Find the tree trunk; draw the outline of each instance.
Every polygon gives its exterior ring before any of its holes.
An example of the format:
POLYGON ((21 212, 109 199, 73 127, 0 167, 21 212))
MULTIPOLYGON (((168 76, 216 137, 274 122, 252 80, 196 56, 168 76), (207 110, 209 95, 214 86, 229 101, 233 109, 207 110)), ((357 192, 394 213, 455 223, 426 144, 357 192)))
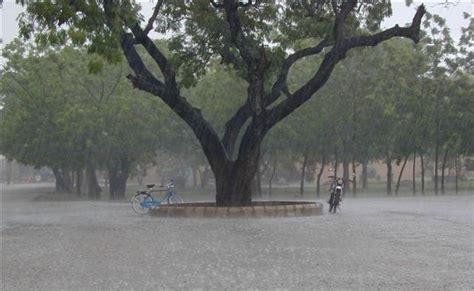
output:
POLYGON ((415 181, 416 175, 416 151, 414 151, 413 156, 413 160, 412 177, 412 186, 413 196, 416 196, 416 179, 415 181))
POLYGON ((309 150, 305 150, 303 160, 302 168, 301 172, 300 185, 300 196, 304 196, 304 186, 305 182, 306 168, 309 152, 309 150))
POLYGON ((423 196, 425 193, 425 175, 424 160, 423 155, 420 151, 419 156, 420 154, 421 172, 421 190, 423 196))
POLYGON ((350 174, 349 173, 349 162, 347 158, 345 157, 344 156, 343 163, 343 178, 345 183, 348 183, 350 174))
POLYGON ((364 191, 367 190, 368 186, 368 163, 367 159, 364 158, 363 162, 362 163, 362 187, 364 191))
POLYGON ((83 170, 81 169, 77 169, 76 171, 76 175, 75 184, 77 197, 78 196, 80 197, 82 193, 81 190, 82 183, 83 177, 83 170))
POLYGON ((439 157, 440 135, 440 126, 441 122, 440 113, 440 103, 441 95, 439 91, 439 87, 437 86, 434 93, 436 94, 435 113, 435 155, 434 176, 434 192, 436 196, 438 193, 438 170, 439 157))
MULTIPOLYGON (((139 186, 143 186, 143 182, 144 178, 146 175, 146 168, 145 166, 137 165, 136 168, 137 173, 136 178, 137 182, 139 186)), ((194 167, 193 170, 193 176, 194 174, 194 167)))
POLYGON ((338 158, 339 158, 338 156, 337 145, 334 150, 335 163, 334 166, 334 176, 337 177, 338 165, 339 161, 338 158))
POLYGON ((275 151, 273 154, 273 166, 271 175, 269 179, 269 195, 270 199, 272 195, 272 182, 274 178, 276 172, 277 162, 277 155, 275 151))
POLYGON ((59 169, 54 167, 53 169, 52 167, 53 174, 55 178, 55 188, 56 192, 62 192, 64 189, 64 183, 60 172, 59 169))
POLYGON ((131 164, 131 162, 125 157, 109 163, 108 168, 109 185, 110 199, 115 200, 124 199, 126 191, 126 185, 129 175, 131 164))
POLYGON ((353 185, 352 190, 353 188, 352 192, 354 198, 355 197, 357 193, 357 181, 356 170, 355 159, 353 155, 352 162, 352 173, 353 171, 352 182, 353 185))
POLYGON ((127 174, 121 173, 119 173, 115 176, 109 176, 109 182, 110 180, 109 187, 110 195, 110 199, 115 200, 125 199, 126 188, 126 184, 128 179, 128 172, 127 174))
POLYGON ((445 194, 445 185, 444 183, 445 171, 447 159, 449 148, 446 148, 443 159, 442 168, 441 186, 441 193, 444 194, 445 194))
POLYGON ((53 173, 55 177, 55 187, 57 192, 62 192, 71 193, 73 189, 70 173, 62 169, 57 168, 53 168, 53 173))
POLYGON ((407 157, 406 155, 401 169, 399 175, 397 182, 395 194, 398 195, 399 191, 400 184, 401 182, 401 178, 403 174, 408 158, 408 154, 407 157))
POLYGON ((77 175, 75 170, 73 170, 70 172, 71 182, 72 188, 74 189, 76 177, 77 175))
POLYGON ((323 154, 321 161, 321 167, 319 172, 317 176, 317 184, 316 191, 317 197, 319 200, 320 196, 320 183, 321 177, 324 171, 325 163, 325 157, 323 154))
POLYGON ((215 171, 216 179, 216 202, 218 206, 250 206, 252 199, 252 185, 257 169, 256 162, 252 165, 239 164, 231 163, 231 165, 225 167, 219 172, 215 171))
POLYGON ((455 192, 457 195, 458 191, 458 177, 459 173, 458 162, 459 157, 458 153, 456 153, 455 158, 455 192))
POLYGON ((435 150, 435 157, 434 174, 434 192, 436 196, 438 193, 438 173, 439 151, 439 145, 438 141, 436 141, 435 150))
POLYGON ((94 165, 93 164, 89 162, 86 168, 87 189, 88 191, 88 198, 92 200, 99 200, 100 198, 100 194, 102 191, 101 187, 99 186, 94 165))
POLYGON ((249 143, 248 146, 239 153, 239 158, 235 161, 227 161, 219 163, 219 161, 213 161, 209 163, 215 166, 219 165, 219 168, 213 168, 216 182, 216 204, 221 207, 230 206, 250 206, 252 199, 252 185, 258 170, 258 162, 260 154, 260 143, 265 133, 259 135, 256 127, 256 134, 247 136, 248 140, 241 142, 244 143, 249 143))
MULTIPOLYGON (((7 185, 10 185, 12 183, 13 173, 13 161, 7 159, 5 168, 6 174, 6 179, 7 185)), ((58 192, 57 188, 56 186, 56 189, 58 192)))
POLYGON ((256 190, 258 197, 262 197, 261 176, 262 178, 261 161, 261 157, 259 157, 257 173, 256 174, 256 190))
POLYGON ((63 175, 63 179, 65 187, 65 191, 68 193, 72 193, 74 188, 73 183, 72 176, 71 178, 72 172, 69 170, 62 170, 63 175))
POLYGON ((349 175, 349 162, 344 153, 343 164, 343 178, 345 185, 345 190, 346 188, 349 192, 350 190, 349 175))
POLYGON ((391 195, 392 193, 392 162, 390 158, 388 157, 386 158, 387 174, 387 181, 386 185, 387 191, 387 195, 391 195))

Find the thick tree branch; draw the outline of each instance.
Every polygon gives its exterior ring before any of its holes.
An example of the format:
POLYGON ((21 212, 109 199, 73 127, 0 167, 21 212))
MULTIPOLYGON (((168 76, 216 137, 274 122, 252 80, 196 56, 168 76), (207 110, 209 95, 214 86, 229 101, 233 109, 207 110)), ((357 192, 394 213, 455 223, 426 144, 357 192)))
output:
POLYGON ((158 0, 158 1, 154 9, 153 13, 148 22, 146 26, 143 31, 145 35, 149 35, 147 34, 153 29, 153 25, 156 20, 157 17, 162 5, 164 1, 165 0, 158 0))
POLYGON ((131 28, 133 35, 125 32, 123 27, 115 27, 113 19, 112 0, 104 1, 104 7, 107 17, 112 17, 107 21, 109 28, 113 31, 122 31, 121 47, 131 68, 135 74, 127 76, 135 87, 159 97, 179 116, 190 126, 201 145, 206 156, 211 166, 217 172, 228 160, 223 146, 218 135, 212 127, 204 118, 199 110, 191 105, 184 97, 180 96, 175 79, 175 74, 171 65, 166 58, 151 40, 143 31, 136 22, 131 28), (135 44, 141 44, 158 65, 164 76, 165 80, 164 84, 155 78, 146 67, 137 51, 136 52, 135 44))
POLYGON ((223 8, 225 12, 227 22, 229 27, 231 44, 232 43, 235 45, 239 51, 241 56, 244 60, 248 67, 252 66, 253 62, 254 64, 258 58, 255 54, 255 48, 251 48, 249 40, 245 36, 243 32, 238 11, 239 3, 234 0, 224 0, 222 4, 216 4, 218 8, 223 8))
POLYGON ((415 43, 419 41, 419 36, 421 20, 426 11, 422 4, 418 9, 413 19, 412 23, 409 27, 403 28, 396 26, 376 34, 368 36, 353 37, 348 39, 343 39, 337 40, 331 51, 326 54, 323 61, 315 75, 304 85, 294 93, 292 97, 285 100, 270 110, 267 126, 270 128, 273 127, 276 123, 284 118, 305 102, 326 83, 336 64, 345 57, 347 52, 352 48, 364 46, 374 46, 385 40, 395 37, 404 37, 412 39, 415 43))
MULTIPOLYGON (((315 55, 321 52, 326 47, 332 45, 327 40, 323 40, 316 46, 300 50, 290 55, 285 61, 277 79, 272 88, 272 91, 264 98, 265 107, 269 106, 279 98, 282 92, 288 96, 289 94, 287 86, 287 79, 288 73, 293 64, 300 59, 311 55, 315 55)), ((222 140, 225 147, 228 151, 232 153, 241 128, 252 115, 252 111, 249 102, 247 102, 241 106, 225 125, 225 132, 222 140)))
POLYGON ((230 156, 233 154, 235 149, 235 145, 241 129, 245 123, 252 115, 251 107, 248 101, 243 105, 237 111, 232 117, 225 125, 225 130, 224 135, 222 139, 222 142, 230 156))
POLYGON ((166 90, 175 92, 172 94, 179 94, 179 92, 176 80, 176 74, 172 66, 169 62, 165 55, 161 52, 155 44, 144 32, 137 23, 130 28, 137 42, 143 45, 143 46, 159 67, 165 79, 166 90))
POLYGON ((164 84, 154 78, 143 63, 134 46, 134 42, 133 37, 129 34, 124 34, 122 41, 122 47, 128 62, 135 74, 127 76, 135 87, 159 97, 179 116, 188 124, 201 144, 205 154, 214 168, 220 167, 220 163, 227 160, 225 152, 217 134, 210 124, 204 118, 199 109, 194 107, 183 97, 179 95, 170 95, 170 91, 167 90, 164 84))
POLYGON ((340 10, 336 15, 335 23, 334 28, 334 37, 335 45, 337 45, 341 42, 344 37, 344 28, 347 17, 352 10, 357 6, 357 0, 345 0, 341 6, 340 10))
POLYGON ((263 139, 268 131, 265 124, 266 116, 262 115, 254 116, 253 117, 249 125, 246 129, 244 133, 239 147, 238 156, 236 162, 237 165, 241 164, 245 164, 251 162, 257 162, 260 150, 260 145, 263 139), (254 158, 257 157, 257 159, 254 158))
POLYGON ((164 91, 164 84, 153 76, 153 74, 148 70, 146 66, 143 62, 135 47, 135 40, 131 34, 123 33, 122 37, 121 46, 128 63, 134 74, 127 76, 132 82, 135 87, 137 83, 143 84, 147 84, 154 87, 158 96, 163 95, 164 91))
POLYGON ((289 95, 287 84, 287 79, 289 71, 295 62, 296 62, 302 58, 313 55, 319 54, 323 49, 332 45, 327 39, 324 39, 316 46, 303 49, 299 50, 287 57, 283 64, 279 74, 276 81, 272 87, 272 90, 270 94, 266 96, 266 106, 270 105, 277 100, 282 92, 289 95))
POLYGON ((412 40, 416 43, 418 43, 420 39, 420 27, 422 18, 426 11, 423 4, 418 9, 412 21, 412 24, 408 27, 400 27, 397 25, 391 28, 375 34, 374 35, 353 37, 346 40, 344 45, 347 49, 351 49, 355 47, 370 46, 375 46, 384 41, 389 39, 393 37, 403 37, 408 38, 412 40))
MULTIPOLYGON (((263 104, 264 108, 268 107, 278 99, 282 92, 289 97, 290 93, 287 87, 287 78, 289 70, 295 62, 304 57, 320 53, 324 48, 332 45, 326 38, 317 45, 313 47, 303 49, 296 52, 289 56, 285 61, 278 77, 272 88, 271 92, 264 97, 263 104)), ((223 140, 224 144, 229 149, 233 149, 233 143, 235 143, 239 132, 241 128, 250 117, 253 111, 251 109, 251 102, 246 102, 226 124, 226 129, 223 140), (237 134, 232 132, 237 131, 237 134)), ((351 9, 356 5, 357 1, 355 0, 350 0, 344 3, 341 9, 341 13, 338 16, 338 23, 344 22, 351 9)))

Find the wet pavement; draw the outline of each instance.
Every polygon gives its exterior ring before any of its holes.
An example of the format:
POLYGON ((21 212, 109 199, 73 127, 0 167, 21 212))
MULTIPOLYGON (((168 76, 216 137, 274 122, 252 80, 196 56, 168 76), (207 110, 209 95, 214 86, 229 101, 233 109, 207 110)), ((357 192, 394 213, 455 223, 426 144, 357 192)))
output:
POLYGON ((33 201, 34 197, 48 189, 35 186, 2 186, 1 267, 2 290, 90 290, 225 289, 375 289, 472 290, 474 286, 474 230, 473 226, 474 200, 473 195, 402 198, 370 198, 344 199, 340 214, 328 215, 326 204, 324 216, 297 218, 223 219, 155 218, 135 215, 127 203, 76 201, 33 201))

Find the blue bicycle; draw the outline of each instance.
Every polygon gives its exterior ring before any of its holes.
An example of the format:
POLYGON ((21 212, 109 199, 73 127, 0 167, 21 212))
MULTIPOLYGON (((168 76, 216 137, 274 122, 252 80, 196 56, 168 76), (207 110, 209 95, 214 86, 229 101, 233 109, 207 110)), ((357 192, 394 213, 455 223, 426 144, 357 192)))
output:
POLYGON ((155 184, 150 184, 145 186, 149 189, 148 190, 142 191, 137 191, 137 194, 133 196, 131 200, 132 208, 136 213, 140 214, 144 214, 148 213, 150 209, 154 207, 158 207, 166 202, 166 204, 174 204, 183 203, 183 199, 177 194, 175 190, 174 181, 172 180, 168 183, 167 183, 164 189, 155 190, 154 188, 155 184), (159 199, 155 199, 153 195, 154 192, 165 192, 164 198, 159 199))

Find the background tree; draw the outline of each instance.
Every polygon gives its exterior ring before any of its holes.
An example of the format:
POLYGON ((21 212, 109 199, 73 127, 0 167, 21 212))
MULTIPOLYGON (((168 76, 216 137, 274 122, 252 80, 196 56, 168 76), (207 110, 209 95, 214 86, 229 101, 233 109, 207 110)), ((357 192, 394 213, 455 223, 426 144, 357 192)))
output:
POLYGON ((8 157, 36 167, 51 166, 56 178, 58 191, 72 192, 74 179, 79 195, 83 189, 88 192, 89 198, 98 199, 101 191, 96 174, 97 169, 102 168, 107 170, 111 198, 123 198, 125 194, 125 186, 132 166, 136 163, 153 157, 158 146, 158 130, 164 119, 158 110, 160 101, 148 99, 137 93, 123 77, 126 69, 121 65, 107 65, 105 70, 93 75, 88 74, 89 69, 87 64, 98 60, 96 56, 88 56, 84 51, 70 47, 46 49, 42 47, 31 47, 26 51, 27 45, 17 42, 6 48, 4 53, 7 63, 2 81, 2 92, 5 96, 0 129, 2 134, 1 151, 8 157), (81 186, 84 177, 86 181, 86 190, 81 186))

